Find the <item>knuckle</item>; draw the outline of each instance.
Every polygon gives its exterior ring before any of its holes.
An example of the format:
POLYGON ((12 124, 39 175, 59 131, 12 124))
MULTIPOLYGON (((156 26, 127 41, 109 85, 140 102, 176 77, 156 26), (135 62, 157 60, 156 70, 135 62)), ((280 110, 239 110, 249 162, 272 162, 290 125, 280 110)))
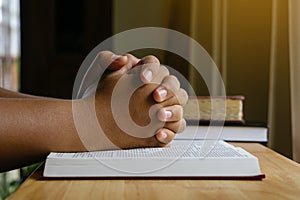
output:
POLYGON ((179 133, 184 131, 186 128, 186 121, 187 120, 183 119, 181 121, 180 127, 178 133, 179 131, 179 133))
POLYGON ((149 56, 145 56, 142 60, 146 63, 158 63, 159 65, 160 62, 158 58, 153 55, 147 55, 149 56))
POLYGON ((104 58, 106 56, 104 55, 111 54, 113 55, 114 54, 110 51, 100 51, 99 53, 98 51, 96 58, 97 56, 100 60, 104 58))
POLYGON ((168 77, 171 81, 179 83, 179 81, 176 76, 172 75, 169 75, 168 77))
POLYGON ((181 120, 183 117, 183 107, 178 105, 179 109, 179 116, 181 120))
POLYGON ((128 57, 130 60, 134 60, 136 57, 134 55, 127 53, 122 56, 124 56, 128 57))
POLYGON ((179 101, 181 105, 185 105, 187 103, 188 99, 188 95, 186 91, 184 89, 180 88, 179 93, 179 101))
POLYGON ((129 58, 132 58, 134 56, 132 54, 126 53, 122 56, 125 56, 129 58))
POLYGON ((160 65, 160 73, 161 73, 165 76, 169 76, 169 72, 168 68, 163 65, 160 65))
POLYGON ((180 133, 184 131, 186 127, 186 123, 185 119, 182 119, 178 121, 173 124, 172 130, 176 133, 180 133))
POLYGON ((171 75, 167 76, 164 80, 164 82, 163 85, 167 88, 173 90, 176 90, 174 91, 173 92, 175 93, 178 88, 180 87, 180 84, 177 78, 173 75, 171 75))
POLYGON ((179 120, 175 122, 170 122, 166 123, 166 124, 165 128, 168 129, 174 133, 178 133, 183 131, 185 127, 185 121, 186 120, 183 119, 179 120))
POLYGON ((101 57, 108 51, 101 51, 97 53, 97 57, 101 57))

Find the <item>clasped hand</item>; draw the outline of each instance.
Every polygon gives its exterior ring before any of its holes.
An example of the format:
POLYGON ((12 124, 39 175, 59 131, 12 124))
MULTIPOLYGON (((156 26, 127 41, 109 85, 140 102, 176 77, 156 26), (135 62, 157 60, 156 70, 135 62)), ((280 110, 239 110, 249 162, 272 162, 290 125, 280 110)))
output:
POLYGON ((104 67, 109 60, 114 59, 108 66, 108 72, 101 79, 97 90, 95 106, 98 119, 100 124, 106 135, 113 144, 121 148, 147 147, 158 146, 164 146, 171 142, 177 133, 181 132, 185 129, 186 123, 183 117, 183 110, 182 106, 188 101, 187 93, 181 88, 178 80, 175 76, 171 75, 166 67, 160 64, 159 60, 153 56, 149 56, 139 59, 130 54, 126 54, 122 56, 117 56, 107 50, 99 54, 99 61, 104 67), (121 82, 122 90, 118 89, 125 95, 132 92, 128 105, 122 105, 124 99, 122 94, 117 93, 117 97, 113 106, 111 105, 113 93, 119 80, 124 82, 124 84, 121 82), (137 127, 145 127, 152 122, 153 126, 147 129, 143 129, 143 132, 138 132, 139 129, 133 129, 129 132, 118 126, 121 124, 116 122, 116 114, 123 123, 130 125, 133 120, 137 127), (128 89, 128 84, 135 83, 140 82, 133 92, 128 89), (127 114, 121 111, 127 109, 131 118, 126 118, 127 114), (134 80, 129 80, 131 76, 135 76, 134 80), (153 107, 154 112, 150 113, 153 107), (117 109, 112 107, 117 105, 117 109))

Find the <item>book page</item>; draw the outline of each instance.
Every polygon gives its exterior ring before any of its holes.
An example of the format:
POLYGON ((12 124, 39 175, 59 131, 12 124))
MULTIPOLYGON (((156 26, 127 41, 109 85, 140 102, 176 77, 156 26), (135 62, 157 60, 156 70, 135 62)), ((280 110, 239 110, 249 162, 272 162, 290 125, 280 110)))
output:
POLYGON ((203 157, 212 158, 216 158, 221 157, 226 158, 241 157, 245 157, 250 156, 244 151, 240 151, 239 149, 232 146, 222 141, 212 142, 210 143, 201 141, 197 141, 190 144, 189 145, 177 143, 173 144, 169 147, 159 148, 141 148, 125 150, 120 150, 98 151, 91 152, 73 153, 51 153, 48 158, 67 158, 82 159, 95 158, 99 159, 104 158, 108 159, 121 158, 176 158, 180 157, 183 158, 205 158, 203 157))

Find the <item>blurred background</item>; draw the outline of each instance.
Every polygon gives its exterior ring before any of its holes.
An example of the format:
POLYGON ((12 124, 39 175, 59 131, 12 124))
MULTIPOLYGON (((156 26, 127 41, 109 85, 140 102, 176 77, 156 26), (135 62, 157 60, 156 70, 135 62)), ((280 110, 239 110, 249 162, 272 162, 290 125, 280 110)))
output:
MULTIPOLYGON (((47 0, 43 1, 35 0, 0 0, 0 84, 6 88, 32 94, 64 98, 70 98, 75 77, 82 61, 91 50, 105 39, 117 33, 134 28, 150 26, 170 28, 181 32, 191 37, 201 44, 212 57, 219 69, 226 87, 227 95, 245 95, 245 101, 244 113, 246 121, 262 121, 268 124, 270 136, 268 145, 275 150, 299 162, 300 143, 299 126, 296 122, 299 117, 300 109, 298 105, 300 98, 300 60, 300 37, 300 7, 299 1, 295 0, 156 0, 149 1, 145 0, 47 0)), ((190 81, 197 95, 208 95, 207 89, 200 75, 196 73, 192 66, 182 58, 169 52, 152 49, 144 49, 131 52, 140 57, 149 54, 156 55, 162 63, 173 67, 180 72, 190 81)), ((0 181, 7 180, 7 174, 3 175, 0 181)), ((7 185, 0 192, 9 190, 7 185)), ((190 49, 192 55, 194 49, 190 49)))

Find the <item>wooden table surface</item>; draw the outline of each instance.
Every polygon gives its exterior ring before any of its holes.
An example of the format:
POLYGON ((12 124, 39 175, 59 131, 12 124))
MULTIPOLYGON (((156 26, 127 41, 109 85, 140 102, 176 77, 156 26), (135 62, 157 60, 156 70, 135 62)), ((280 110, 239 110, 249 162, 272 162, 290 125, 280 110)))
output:
POLYGON ((11 200, 20 199, 126 199, 130 200, 141 199, 146 200, 165 199, 236 199, 249 199, 253 200, 260 199, 300 199, 300 165, 292 161, 260 144, 254 143, 231 143, 237 146, 242 147, 259 158, 261 169, 266 176, 266 178, 260 181, 248 180, 177 180, 90 180, 44 180, 40 179, 41 174, 41 170, 37 171, 23 183, 20 187, 10 198, 11 200))

